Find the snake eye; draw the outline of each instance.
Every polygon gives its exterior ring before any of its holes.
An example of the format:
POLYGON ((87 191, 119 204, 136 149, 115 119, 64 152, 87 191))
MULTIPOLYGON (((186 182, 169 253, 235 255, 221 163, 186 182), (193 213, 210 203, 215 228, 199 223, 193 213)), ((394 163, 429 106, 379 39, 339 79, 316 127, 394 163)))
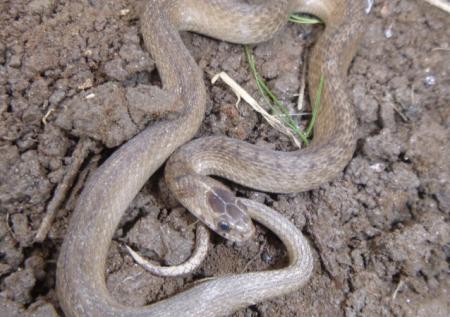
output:
POLYGON ((228 222, 224 221, 220 221, 218 224, 218 226, 222 231, 226 232, 230 231, 230 224, 228 222))

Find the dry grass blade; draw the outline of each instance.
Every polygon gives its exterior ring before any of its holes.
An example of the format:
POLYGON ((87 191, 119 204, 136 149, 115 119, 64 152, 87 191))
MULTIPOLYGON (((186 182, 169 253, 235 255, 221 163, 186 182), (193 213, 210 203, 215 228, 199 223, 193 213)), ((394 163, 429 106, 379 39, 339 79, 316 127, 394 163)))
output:
POLYGON ((450 13, 450 2, 446 0, 423 0, 426 2, 443 10, 447 12, 448 13, 450 13))
POLYGON ((236 107, 238 105, 241 99, 243 99, 256 111, 261 114, 268 123, 274 128, 280 132, 292 138, 295 144, 300 148, 301 144, 297 138, 291 130, 285 126, 281 120, 271 115, 263 108, 259 104, 254 98, 237 83, 225 72, 221 72, 214 76, 211 81, 214 84, 219 78, 230 87, 237 97, 238 99, 236 103, 236 107))

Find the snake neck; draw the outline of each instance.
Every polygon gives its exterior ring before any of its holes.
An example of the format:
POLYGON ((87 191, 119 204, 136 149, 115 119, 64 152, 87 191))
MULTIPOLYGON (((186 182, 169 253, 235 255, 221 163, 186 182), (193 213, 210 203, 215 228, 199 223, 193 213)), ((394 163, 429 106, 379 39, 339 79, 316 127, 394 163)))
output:
MULTIPOLYGON (((173 9, 178 1, 158 1, 152 0, 150 5, 146 6, 141 19, 141 29, 143 37, 145 40, 145 46, 151 55, 157 66, 164 90, 174 94, 178 97, 185 106, 178 119, 172 124, 174 129, 182 131, 182 135, 187 137, 183 143, 192 137, 198 129, 202 122, 205 110, 206 91, 203 79, 202 73, 195 61, 185 46, 179 35, 180 26, 178 21, 182 20, 181 13, 173 9)), ((179 138, 179 133, 172 132, 179 138)))

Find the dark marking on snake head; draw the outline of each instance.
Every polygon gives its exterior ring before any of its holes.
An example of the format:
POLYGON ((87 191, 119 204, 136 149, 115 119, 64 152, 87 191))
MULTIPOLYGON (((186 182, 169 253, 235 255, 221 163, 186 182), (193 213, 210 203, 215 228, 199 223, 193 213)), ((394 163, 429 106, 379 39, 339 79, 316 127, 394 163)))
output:
POLYGON ((221 214, 225 213, 227 204, 233 204, 234 202, 234 198, 233 194, 229 191, 219 188, 213 188, 213 189, 207 192, 207 200, 209 205, 210 205, 214 212, 221 214))
POLYGON ((230 217, 234 218, 232 219, 237 219, 241 218, 241 216, 243 212, 234 204, 229 204, 226 206, 226 210, 230 217))
POLYGON ((224 213, 226 209, 226 205, 222 199, 215 193, 215 192, 209 191, 207 193, 207 199, 208 203, 214 212, 221 214, 223 214, 224 213))
POLYGON ((234 196, 231 191, 227 190, 217 187, 218 188, 213 188, 213 190, 216 194, 218 196, 226 203, 230 203, 234 202, 234 196))

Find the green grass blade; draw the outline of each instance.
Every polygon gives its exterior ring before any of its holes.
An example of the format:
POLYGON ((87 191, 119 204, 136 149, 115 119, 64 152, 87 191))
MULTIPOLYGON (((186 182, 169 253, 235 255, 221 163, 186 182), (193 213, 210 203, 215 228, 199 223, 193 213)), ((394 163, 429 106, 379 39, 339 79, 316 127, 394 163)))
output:
POLYGON ((283 123, 285 125, 307 145, 309 143, 307 138, 305 134, 301 131, 296 122, 290 115, 288 110, 277 97, 268 87, 263 79, 259 74, 256 68, 256 63, 253 55, 252 55, 248 46, 244 46, 245 54, 251 70, 253 77, 255 78, 256 84, 258 88, 274 114, 281 115, 281 120, 283 123))
POLYGON ((299 24, 317 24, 322 23, 319 19, 311 17, 303 16, 296 14, 292 14, 287 21, 299 24))
POLYGON ((312 107, 312 116, 308 126, 305 132, 307 139, 311 136, 317 117, 321 102, 321 98, 323 94, 324 84, 325 79, 323 73, 320 78, 319 83, 316 94, 316 98, 315 99, 314 104, 312 107))

